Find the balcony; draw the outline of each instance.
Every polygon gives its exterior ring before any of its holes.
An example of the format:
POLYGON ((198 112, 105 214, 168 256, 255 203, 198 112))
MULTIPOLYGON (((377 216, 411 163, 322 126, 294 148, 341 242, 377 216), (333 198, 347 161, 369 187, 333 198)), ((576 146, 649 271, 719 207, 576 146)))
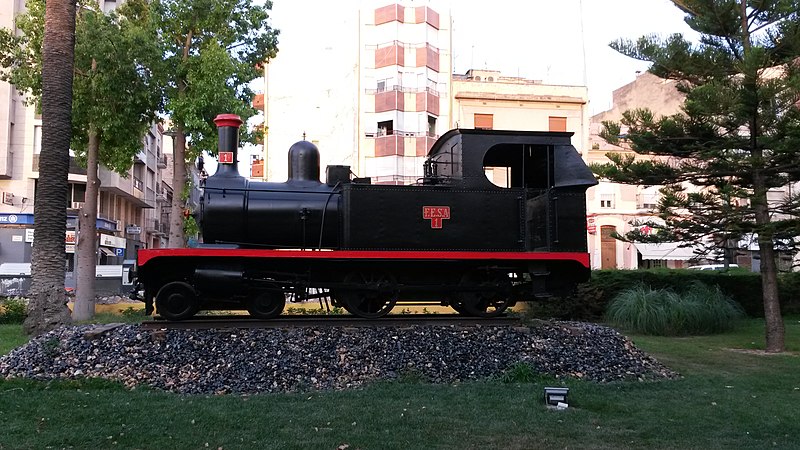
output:
POLYGON ((438 49, 429 45, 421 48, 416 48, 416 67, 427 67, 435 72, 439 72, 440 64, 440 55, 438 49))
POLYGON ((376 157, 397 155, 402 156, 413 156, 422 157, 427 155, 430 149, 439 137, 437 135, 424 132, 410 132, 397 130, 393 130, 392 134, 384 134, 380 130, 376 133, 366 133, 364 137, 374 139, 374 149, 376 157), (407 155, 407 150, 410 151, 407 155))
POLYGON ((380 86, 376 89, 366 89, 365 92, 369 95, 374 94, 374 112, 378 113, 397 110, 398 111, 410 111, 427 112, 438 117, 440 109, 440 95, 437 90, 429 87, 421 88, 413 88, 395 85, 390 86, 380 86))
POLYGON ((162 235, 168 233, 168 226, 167 228, 167 232, 163 232, 164 228, 162 223, 157 219, 148 218, 150 219, 146 219, 145 226, 145 231, 149 234, 162 235))
POLYGON ((416 94, 416 111, 425 111, 433 115, 438 116, 439 114, 439 98, 436 94, 429 90, 424 91, 416 94))
POLYGON ((158 168, 163 169, 167 168, 167 156, 163 154, 157 157, 157 166, 158 168))
POLYGON ((404 94, 398 90, 390 90, 388 91, 378 92, 375 96, 375 105, 374 109, 375 113, 396 110, 405 110, 404 94))

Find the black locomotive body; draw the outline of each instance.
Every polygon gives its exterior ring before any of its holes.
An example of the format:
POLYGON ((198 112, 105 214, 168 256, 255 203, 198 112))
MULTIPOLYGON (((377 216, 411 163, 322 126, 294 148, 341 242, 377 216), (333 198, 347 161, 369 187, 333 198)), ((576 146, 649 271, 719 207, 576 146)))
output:
POLYGON ((355 315, 381 318, 397 304, 444 304, 467 316, 494 316, 519 301, 565 292, 589 277, 585 221, 585 190, 597 182, 570 141, 571 133, 457 129, 447 132, 432 146, 424 167, 425 175, 414 186, 374 185, 367 179, 352 178, 348 166, 327 166, 325 183, 320 181, 319 152, 313 144, 302 140, 289 149, 289 180, 284 183, 251 182, 239 175, 236 166, 239 118, 221 114, 216 121, 220 131, 220 162, 217 172, 205 181, 200 204, 195 213, 202 230, 203 244, 195 248, 140 250, 137 274, 150 312, 154 303, 161 315, 174 320, 186 319, 202 309, 246 309, 256 317, 269 318, 281 314, 287 297, 299 300, 325 296, 355 315), (505 188, 487 179, 487 170, 496 170, 505 175, 505 188))

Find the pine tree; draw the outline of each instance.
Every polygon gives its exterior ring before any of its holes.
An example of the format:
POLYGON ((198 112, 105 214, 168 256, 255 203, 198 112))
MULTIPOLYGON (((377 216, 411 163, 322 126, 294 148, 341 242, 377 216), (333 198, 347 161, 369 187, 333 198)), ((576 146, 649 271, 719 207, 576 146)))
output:
POLYGON ((618 40, 610 46, 626 56, 653 63, 648 71, 662 78, 676 80, 680 91, 687 96, 682 111, 671 116, 656 117, 647 109, 625 111, 620 123, 606 122, 602 136, 611 143, 628 145, 640 158, 609 154, 610 163, 592 166, 595 173, 602 178, 622 183, 664 186, 656 212, 664 222, 649 225, 666 231, 661 235, 666 239, 693 242, 730 243, 749 236, 757 236, 761 265, 762 289, 766 326, 766 350, 771 353, 784 351, 784 330, 778 294, 776 250, 793 242, 798 230, 798 212, 791 202, 768 199, 768 191, 800 181, 800 0, 672 0, 686 14, 685 22, 701 35, 698 43, 691 42, 679 33, 665 38, 646 36, 634 41, 618 40))

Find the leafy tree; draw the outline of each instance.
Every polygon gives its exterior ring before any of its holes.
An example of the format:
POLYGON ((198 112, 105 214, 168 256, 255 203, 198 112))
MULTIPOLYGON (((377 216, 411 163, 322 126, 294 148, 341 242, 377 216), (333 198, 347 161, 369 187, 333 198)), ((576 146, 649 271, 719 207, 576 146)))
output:
POLYGON ((766 327, 766 349, 770 352, 784 351, 784 332, 777 287, 776 248, 798 232, 797 209, 787 208, 789 202, 768 202, 768 191, 800 180, 800 12, 800 0, 672 0, 686 15, 685 22, 702 36, 698 43, 689 42, 679 33, 663 39, 647 35, 635 41, 619 40, 611 44, 612 48, 630 57, 651 62, 650 72, 662 78, 675 80, 686 99, 681 112, 665 117, 656 117, 649 110, 640 109, 624 112, 620 123, 607 122, 602 136, 611 143, 627 143, 636 154, 651 155, 644 160, 609 153, 610 163, 592 167, 600 177, 623 183, 665 186, 656 211, 665 223, 650 225, 667 231, 665 238, 701 243, 705 238, 725 242, 756 234, 759 246, 766 327))
POLYGON ((156 114, 162 107, 162 85, 158 78, 163 72, 160 68, 161 60, 154 29, 149 21, 148 5, 145 0, 128 0, 113 13, 106 15, 93 6, 79 13, 75 61, 76 66, 73 109, 74 138, 72 147, 80 160, 86 159, 87 171, 86 201, 79 215, 80 234, 77 247, 78 268, 77 287, 73 316, 74 320, 85 320, 93 316, 95 295, 96 235, 97 200, 100 183, 98 176, 99 164, 126 176, 135 157, 142 149, 142 137, 156 119, 156 114))
MULTIPOLYGON (((153 28, 148 26, 148 4, 143 0, 129 0, 115 12, 105 16, 92 1, 81 5, 77 19, 72 114, 72 148, 79 160, 87 165, 87 181, 86 200, 78 218, 79 237, 77 247, 77 292, 73 314, 74 320, 88 320, 94 313, 96 249, 96 234, 97 200, 99 188, 98 168, 100 164, 125 175, 132 165, 134 156, 142 149, 142 137, 161 106, 161 86, 153 76, 159 72, 160 55, 153 28)), ((2 52, 31 55, 28 59, 16 59, 17 63, 7 69, 7 77, 18 90, 30 92, 29 101, 38 101, 41 82, 40 39, 44 24, 44 0, 28 0, 28 12, 17 17, 17 24, 22 34, 16 37, 10 30, 2 30, 3 42, 14 44, 11 48, 1 48, 2 52)))
MULTIPOLYGON (((168 73, 166 110, 170 117, 174 133, 174 176, 173 187, 176 192, 171 205, 169 247, 184 247, 183 213, 185 197, 179 194, 187 184, 186 160, 192 160, 204 151, 216 153, 216 132, 212 119, 219 113, 236 113, 245 121, 257 112, 250 105, 253 94, 247 83, 260 76, 257 67, 276 55, 278 31, 266 24, 271 3, 267 0, 262 7, 249 0, 153 0, 152 7, 159 22, 159 31, 168 73), (191 142, 191 148, 187 150, 187 140, 191 142)), ((245 134, 243 141, 251 138, 245 134)), ((241 133, 247 134, 244 126, 241 133)))

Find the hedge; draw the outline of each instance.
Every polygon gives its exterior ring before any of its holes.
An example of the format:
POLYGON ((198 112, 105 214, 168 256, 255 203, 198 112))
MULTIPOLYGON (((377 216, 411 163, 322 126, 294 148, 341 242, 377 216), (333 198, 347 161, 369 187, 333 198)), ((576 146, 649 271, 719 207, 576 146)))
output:
MULTIPOLYGON (((672 289, 676 291, 696 280, 712 286, 716 285, 741 306, 746 314, 751 317, 763 317, 763 304, 760 274, 747 272, 742 270, 726 272, 722 271, 710 271, 654 269, 652 270, 609 270, 593 271, 590 282, 579 285, 571 296, 540 299, 530 304, 530 311, 534 316, 570 320, 585 320, 594 321, 602 319, 608 304, 619 292, 642 283, 654 289, 672 289)), ((781 305, 782 315, 800 314, 800 272, 779 274, 779 293, 781 305)))

